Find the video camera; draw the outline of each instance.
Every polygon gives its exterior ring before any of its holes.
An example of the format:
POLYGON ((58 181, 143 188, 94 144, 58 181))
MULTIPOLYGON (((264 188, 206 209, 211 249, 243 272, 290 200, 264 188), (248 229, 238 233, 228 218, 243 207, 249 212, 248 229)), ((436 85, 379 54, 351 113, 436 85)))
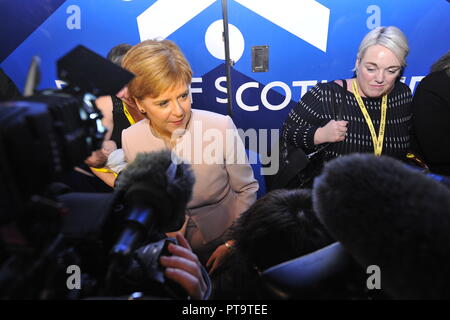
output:
MULTIPOLYGON (((80 299, 90 297, 128 295, 138 290, 148 295, 172 298, 180 298, 182 294, 178 287, 165 280, 158 262, 160 255, 167 254, 167 244, 176 240, 163 237, 168 228, 157 221, 166 212, 160 212, 158 206, 154 207, 152 201, 136 203, 125 186, 117 193, 76 193, 59 183, 61 177, 85 160, 92 152, 101 148, 105 132, 101 122, 102 115, 95 105, 95 96, 112 95, 119 91, 133 78, 132 74, 82 46, 78 46, 58 61, 58 76, 68 84, 62 90, 45 90, 19 100, 0 103, 0 203, 0 299, 80 299)), ((166 188, 174 188, 169 182, 178 183, 180 176, 187 182, 184 193, 190 199, 194 177, 182 165, 171 166, 170 153, 156 156, 148 155, 147 162, 158 158, 158 164, 170 169, 165 176, 157 178, 167 183, 166 188)), ((31 87, 35 88, 38 76, 37 63, 33 61, 27 82, 35 82, 31 87)), ((148 185, 143 189, 150 200, 153 196, 148 185)), ((175 212, 184 218, 184 208, 175 212)))

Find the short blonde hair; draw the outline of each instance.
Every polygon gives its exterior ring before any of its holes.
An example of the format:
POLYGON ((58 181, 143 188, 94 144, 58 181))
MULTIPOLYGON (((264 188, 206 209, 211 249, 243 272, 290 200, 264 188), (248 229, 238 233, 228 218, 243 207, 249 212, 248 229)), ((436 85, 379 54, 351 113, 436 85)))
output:
POLYGON ((406 37, 400 29, 394 26, 389 26, 387 27, 378 27, 372 30, 365 36, 361 42, 358 50, 357 59, 361 60, 364 56, 367 49, 371 46, 376 45, 380 45, 385 47, 393 52, 400 62, 402 67, 406 66, 406 57, 409 53, 409 49, 408 42, 406 37))
POLYGON ((167 90, 182 84, 190 85, 192 78, 192 70, 187 60, 177 45, 173 42, 169 40, 146 40, 134 46, 128 51, 123 60, 122 66, 137 76, 128 84, 128 89, 130 96, 138 100, 141 100, 147 97, 155 98, 167 90))

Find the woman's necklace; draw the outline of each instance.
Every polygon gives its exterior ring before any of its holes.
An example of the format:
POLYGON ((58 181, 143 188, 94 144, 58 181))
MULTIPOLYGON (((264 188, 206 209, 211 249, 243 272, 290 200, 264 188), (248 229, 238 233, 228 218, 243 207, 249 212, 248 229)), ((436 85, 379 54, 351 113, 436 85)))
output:
POLYGON ((173 137, 168 137, 165 135, 159 134, 157 130, 151 125, 151 121, 149 119, 149 125, 151 133, 157 138, 161 139, 164 143, 167 148, 170 149, 174 149, 172 148, 176 145, 177 139, 173 139, 173 137))
POLYGON ((169 137, 166 136, 159 133, 156 128, 155 128, 151 125, 151 121, 149 118, 149 126, 152 134, 156 137, 162 140, 167 148, 169 149, 173 149, 176 145, 181 137, 183 136, 186 131, 189 124, 192 116, 192 111, 191 113, 184 129, 182 134, 173 134, 169 137))

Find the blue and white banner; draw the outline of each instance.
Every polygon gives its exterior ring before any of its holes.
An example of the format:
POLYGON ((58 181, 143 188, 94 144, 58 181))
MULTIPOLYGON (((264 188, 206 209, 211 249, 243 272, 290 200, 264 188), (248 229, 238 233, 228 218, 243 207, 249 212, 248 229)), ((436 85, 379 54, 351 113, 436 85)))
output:
MULTIPOLYGON (((235 63, 232 69, 232 92, 233 118, 239 128, 279 128, 289 111, 304 93, 318 82, 351 77, 359 42, 370 29, 379 26, 395 25, 405 32, 411 49, 403 80, 413 91, 420 80, 427 74, 432 63, 450 49, 450 3, 445 0, 284 0, 228 0, 228 7, 231 58, 235 63), (269 67, 267 72, 252 72, 252 46, 269 46, 269 67)), ((22 91, 32 55, 40 55, 42 74, 40 88, 57 87, 56 60, 80 43, 103 56, 110 48, 120 43, 134 44, 148 38, 167 38, 176 42, 184 52, 194 71, 192 87, 193 103, 195 107, 225 114, 227 101, 222 33, 222 1, 204 0, 57 0, 51 1, 33 0, 0 1, 0 30, 3 44, 0 50, 1 66, 22 91)))

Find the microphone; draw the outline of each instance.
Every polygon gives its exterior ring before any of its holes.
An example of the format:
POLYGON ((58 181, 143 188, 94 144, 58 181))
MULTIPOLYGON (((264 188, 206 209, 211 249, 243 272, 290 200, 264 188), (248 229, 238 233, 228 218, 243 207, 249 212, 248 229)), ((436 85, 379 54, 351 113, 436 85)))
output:
POLYGON ((381 273, 381 286, 391 297, 399 299, 450 299, 450 277, 446 276, 450 266, 450 210, 450 190, 437 181, 415 170, 408 168, 398 160, 384 156, 378 157, 368 154, 354 154, 335 159, 326 164, 322 173, 315 181, 313 190, 314 208, 319 218, 332 236, 365 268, 372 265, 378 266, 381 273))
POLYGON ((181 228, 185 220, 185 209, 192 196, 192 191, 195 180, 190 165, 183 163, 169 150, 138 154, 134 162, 130 163, 120 174, 116 183, 116 188, 122 196, 124 202, 130 210, 125 222, 125 228, 112 250, 113 255, 127 256, 139 246, 144 237, 151 235, 176 231, 181 228))

